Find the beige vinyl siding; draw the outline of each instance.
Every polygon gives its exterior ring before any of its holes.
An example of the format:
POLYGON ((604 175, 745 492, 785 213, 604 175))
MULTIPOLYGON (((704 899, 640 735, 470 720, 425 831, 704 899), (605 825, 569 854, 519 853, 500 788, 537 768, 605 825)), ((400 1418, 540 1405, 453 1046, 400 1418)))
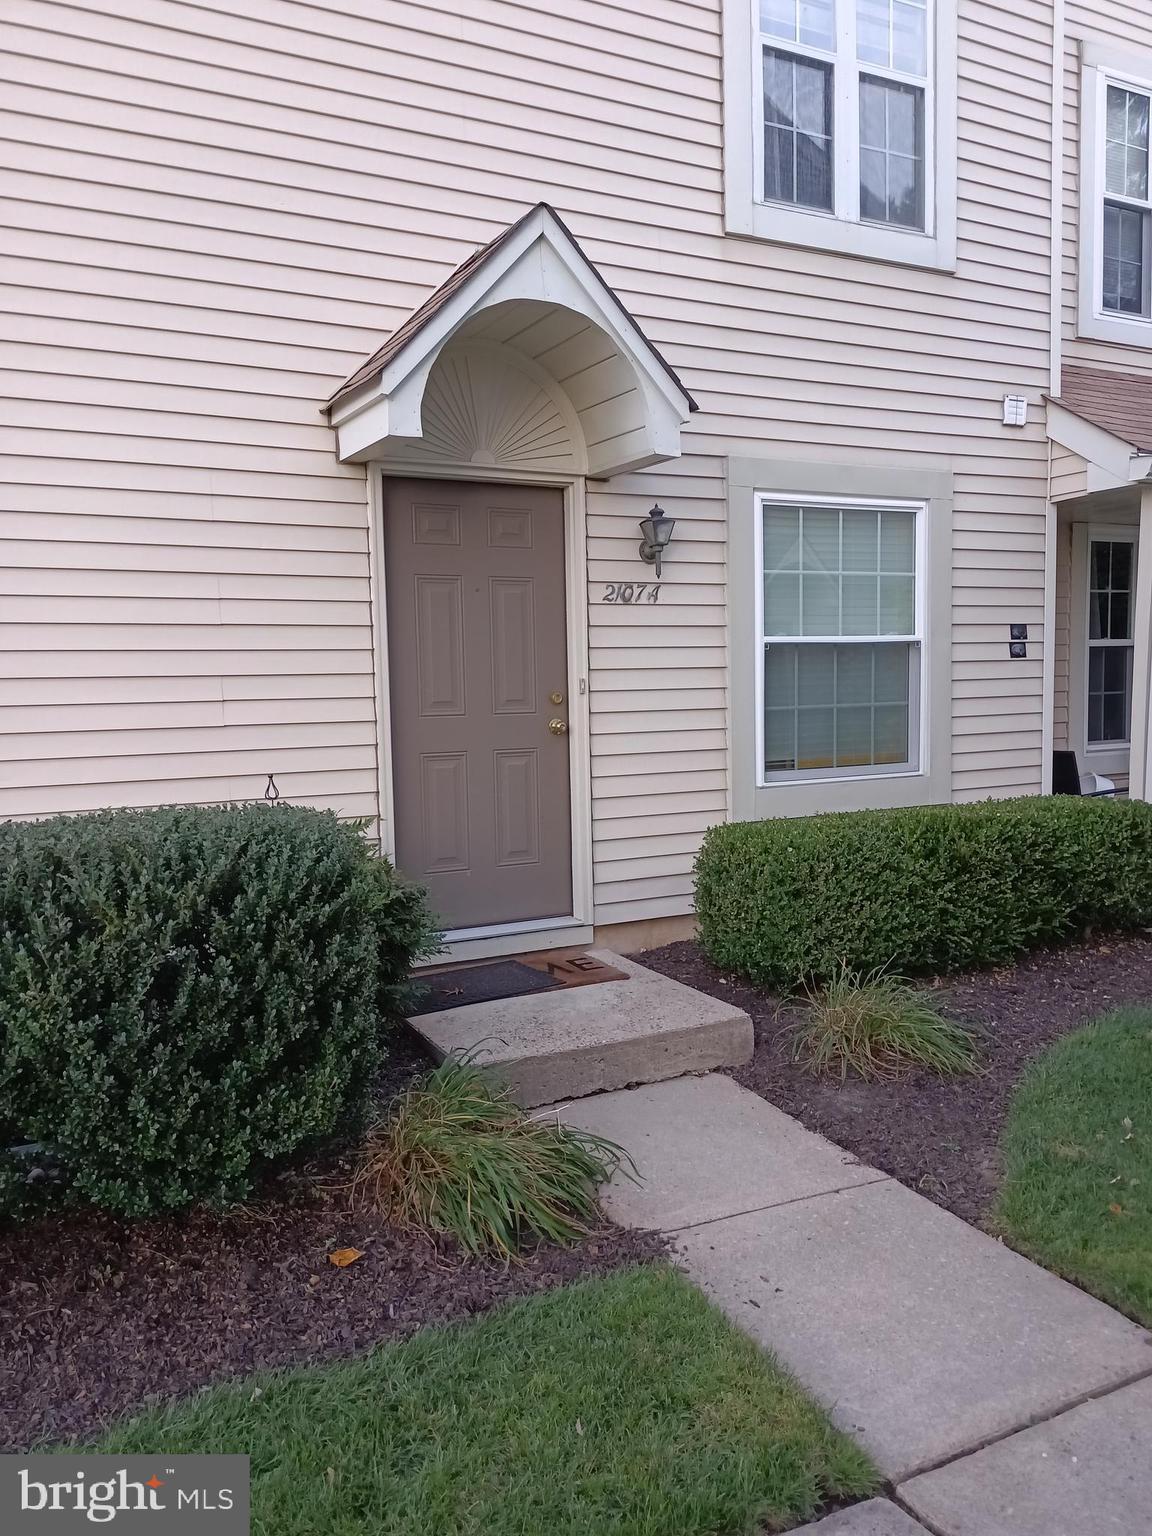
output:
POLYGON ((1081 84, 1080 45, 1086 41, 1104 44, 1121 53, 1127 50, 1152 54, 1152 8, 1132 0, 1068 0, 1066 18, 1064 110, 1063 305, 1064 358, 1068 363, 1131 372, 1152 372, 1152 347, 1126 345, 1082 337, 1078 333, 1078 302, 1080 227, 1080 115, 1081 84))
MULTIPOLYGON (((350 815, 376 817, 376 728, 361 503, 350 503, 353 526, 341 527, 337 504, 326 506, 327 528, 253 521, 185 520, 164 515, 173 498, 141 492, 130 516, 36 510, 5 512, 0 527, 0 816, 31 816, 120 805, 246 800, 260 796, 271 771, 283 795, 350 815)), ((50 485, 52 461, 45 462, 36 502, 77 506, 75 489, 50 485)), ((226 498, 195 497, 196 508, 227 514, 226 498)), ((25 499, 20 486, 6 493, 19 506, 25 499)), ((115 491, 115 474, 107 472, 102 490, 115 491)), ((274 501, 260 509, 274 517, 274 501)))
POLYGON ((723 460, 690 456, 671 471, 623 477, 608 487, 589 487, 587 499, 594 871, 597 918, 604 923, 676 915, 691 909, 692 861, 706 827, 727 817, 726 489, 723 460), (657 500, 677 517, 674 546, 664 566, 658 606, 605 604, 606 583, 650 576, 637 559, 638 523, 657 500))
POLYGON ((1045 443, 1039 409, 1022 432, 1000 426, 1001 395, 1022 390, 1036 403, 1047 386, 1051 7, 1046 0, 960 0, 959 265, 954 276, 727 238, 721 221, 720 0, 518 0, 478 0, 465 14, 447 0, 250 0, 238 16, 229 0, 18 1, 1 18, 5 137, 20 149, 2 174, 7 248, 0 276, 11 309, 7 488, 0 672, 20 765, 5 764, 0 812, 24 815, 96 804, 258 796, 271 769, 286 796, 374 815, 377 779, 364 471, 337 465, 318 404, 473 249, 542 197, 550 201, 700 402, 677 465, 588 487, 590 697, 596 903, 602 923, 681 913, 690 906, 692 856, 705 829, 729 811, 727 709, 756 709, 755 700, 728 698, 726 603, 727 537, 725 466, 729 455, 953 470, 955 478, 954 696, 929 702, 953 715, 952 792, 961 799, 1040 788, 1045 443), (604 583, 641 577, 635 524, 656 499, 678 518, 659 609, 603 604, 604 583), (1033 625, 1028 662, 1009 660, 1007 625, 1033 625))
POLYGON ((1054 501, 1086 494, 1088 489, 1086 461, 1078 455, 1053 444, 1051 456, 1050 484, 1051 496, 1054 501))

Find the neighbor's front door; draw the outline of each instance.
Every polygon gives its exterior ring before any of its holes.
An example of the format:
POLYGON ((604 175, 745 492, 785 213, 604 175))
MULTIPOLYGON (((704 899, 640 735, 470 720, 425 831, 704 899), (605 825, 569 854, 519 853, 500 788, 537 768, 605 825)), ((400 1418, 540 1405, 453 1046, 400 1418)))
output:
POLYGON ((384 534, 397 864, 425 886, 447 929, 458 929, 569 915, 572 908, 563 502, 560 490, 428 480, 385 480, 384 534))

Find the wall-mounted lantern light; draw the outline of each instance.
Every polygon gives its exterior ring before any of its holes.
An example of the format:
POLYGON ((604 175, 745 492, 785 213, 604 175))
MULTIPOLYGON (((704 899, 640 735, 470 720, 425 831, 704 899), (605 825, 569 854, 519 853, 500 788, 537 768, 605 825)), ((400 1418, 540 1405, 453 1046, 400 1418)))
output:
POLYGON ((675 526, 675 519, 667 515, 659 505, 654 505, 648 516, 641 520, 639 525, 642 536, 642 541, 639 547, 640 557, 647 563, 655 563, 657 579, 661 574, 661 561, 663 553, 670 543, 675 526))

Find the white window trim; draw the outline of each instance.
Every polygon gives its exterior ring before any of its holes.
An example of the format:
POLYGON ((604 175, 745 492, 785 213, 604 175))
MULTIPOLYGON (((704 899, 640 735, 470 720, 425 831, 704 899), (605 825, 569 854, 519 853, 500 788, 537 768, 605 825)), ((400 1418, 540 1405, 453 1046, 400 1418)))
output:
POLYGON ((763 789, 782 784, 814 784, 857 781, 904 776, 919 776, 926 753, 925 726, 928 712, 925 706, 924 628, 925 620, 924 522, 927 504, 922 500, 811 495, 782 492, 761 492, 756 497, 755 564, 758 576, 755 599, 756 669, 756 788, 763 789), (909 511, 915 514, 914 536, 915 632, 910 636, 852 635, 835 637, 781 636, 765 637, 763 550, 763 508, 773 505, 823 507, 848 510, 909 511), (910 761, 892 766, 879 764, 855 770, 836 768, 790 770, 768 773, 765 768, 764 716, 764 661, 766 644, 785 645, 893 643, 914 647, 918 676, 914 705, 910 713, 910 761))
MULTIPOLYGON (((933 56, 925 102, 925 232, 860 221, 855 215, 858 192, 849 179, 846 168, 855 162, 859 125, 859 103, 841 88, 835 92, 834 147, 836 209, 831 213, 770 203, 762 200, 761 66, 757 0, 723 0, 724 58, 724 211, 726 233, 912 266, 954 271, 956 256, 956 0, 936 0, 931 30, 933 56)), ((780 50, 831 59, 832 54, 778 40, 780 50)), ((905 82, 910 77, 861 62, 861 72, 905 82)), ((838 0, 838 15, 846 16, 854 32, 854 0, 838 0)))
POLYGON ((1078 335, 1128 346, 1152 347, 1152 316, 1125 316, 1103 309, 1103 227, 1105 192, 1106 103, 1109 84, 1152 96, 1152 55, 1121 54, 1087 43, 1083 45, 1080 114, 1081 125, 1080 168, 1078 335))
MULTIPOLYGON (((1110 775, 1128 773, 1130 765, 1131 741, 1088 746, 1087 727, 1089 630, 1088 615, 1090 542, 1102 540, 1131 543, 1133 547, 1133 639, 1135 675, 1136 593, 1139 565, 1139 527, 1135 524, 1108 524, 1075 522, 1072 529, 1071 592, 1072 596, 1068 710, 1069 714, 1068 742, 1076 753, 1081 771, 1110 775)), ((1133 698, 1133 720, 1135 724, 1135 702, 1133 698)))
POLYGON ((787 460, 753 460, 733 457, 728 460, 728 502, 730 539, 728 641, 731 703, 729 745, 730 816, 736 820, 807 815, 827 811, 945 803, 951 799, 951 601, 953 476, 950 470, 787 460), (918 538, 918 629, 921 634, 920 761, 916 770, 880 769, 831 777, 810 775, 762 782, 762 657, 762 574, 755 556, 761 507, 765 496, 809 504, 820 497, 837 506, 866 499, 887 507, 910 501, 923 509, 918 538))

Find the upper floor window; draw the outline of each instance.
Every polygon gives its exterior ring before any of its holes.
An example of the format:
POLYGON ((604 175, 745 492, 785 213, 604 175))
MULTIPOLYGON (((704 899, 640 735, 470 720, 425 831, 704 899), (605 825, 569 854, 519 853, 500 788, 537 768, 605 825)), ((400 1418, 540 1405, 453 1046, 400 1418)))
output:
POLYGON ((925 120, 931 85, 928 75, 930 10, 927 0, 805 0, 760 0, 760 42, 763 65, 763 196, 768 201, 803 206, 854 218, 924 230, 926 204, 925 120), (855 101, 855 110, 842 110, 838 124, 835 102, 855 101))
POLYGON ((948 267, 954 258, 954 120, 953 51, 948 48, 954 20, 954 0, 725 0, 725 111, 726 223, 729 231, 914 264, 948 267))
POLYGON ((1149 226, 1151 217, 1149 199, 1149 95, 1110 83, 1107 87, 1105 117, 1103 238, 1102 243, 1102 307, 1114 313, 1147 316, 1149 312, 1149 226))
POLYGON ((1115 67, 1091 45, 1086 45, 1082 88, 1079 331, 1089 337, 1152 347, 1152 180, 1150 176, 1150 118, 1152 114, 1152 58, 1133 62, 1149 72, 1145 80, 1118 59, 1115 67))

